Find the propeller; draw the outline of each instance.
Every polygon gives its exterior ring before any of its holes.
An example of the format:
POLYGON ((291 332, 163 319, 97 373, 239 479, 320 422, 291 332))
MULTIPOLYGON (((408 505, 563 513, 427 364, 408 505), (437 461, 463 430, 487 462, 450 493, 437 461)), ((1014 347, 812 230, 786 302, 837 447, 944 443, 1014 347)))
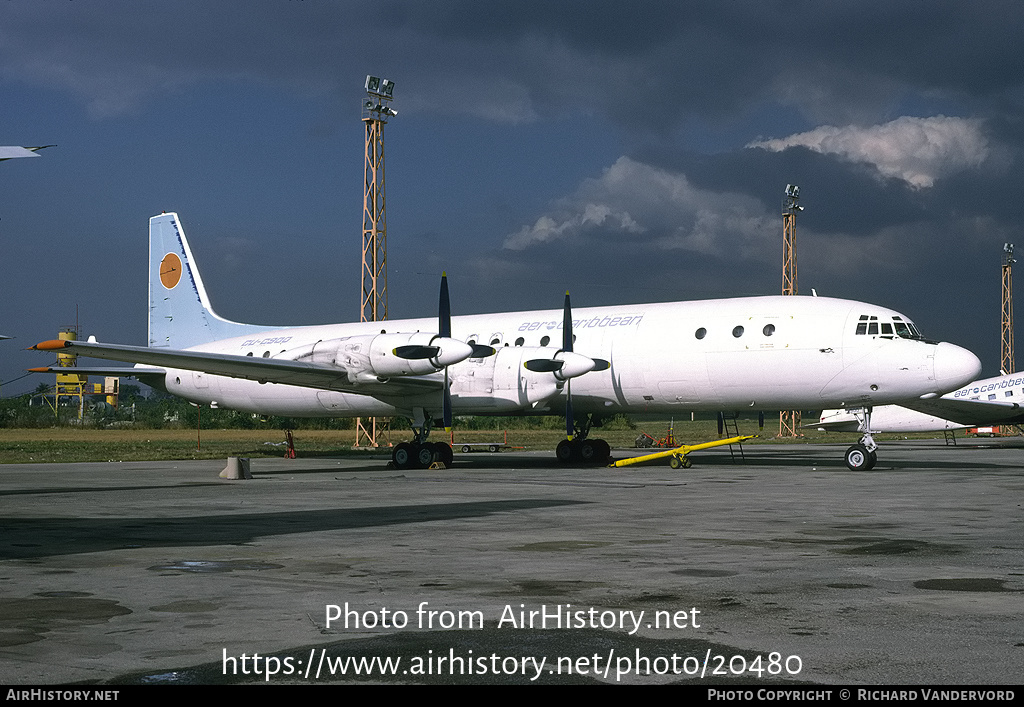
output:
MULTIPOLYGON (((441 340, 451 339, 451 312, 449 291, 446 272, 443 272, 440 287, 439 300, 438 329, 441 340)), ((444 365, 444 382, 442 404, 442 420, 445 431, 450 432, 452 428, 452 406, 448 370, 448 366, 444 365)), ((494 355, 497 351, 490 346, 473 343, 468 345, 472 348, 472 354, 468 358, 479 358, 494 355)))
POLYGON ((523 363, 529 371, 553 373, 558 380, 565 381, 566 401, 566 427, 567 437, 570 441, 574 438, 575 432, 571 393, 571 379, 588 372, 610 369, 610 363, 604 359, 590 358, 573 351, 572 313, 569 293, 566 292, 563 310, 563 334, 562 347, 552 358, 540 359, 531 359, 523 363))
POLYGON ((480 358, 493 355, 497 352, 493 347, 474 343, 466 343, 452 338, 450 297, 446 273, 442 273, 439 296, 438 315, 438 333, 425 344, 408 344, 395 347, 392 352, 397 357, 409 360, 427 360, 437 369, 444 369, 444 384, 442 404, 442 419, 445 430, 450 432, 452 425, 452 408, 449 384, 448 367, 469 358, 480 358))

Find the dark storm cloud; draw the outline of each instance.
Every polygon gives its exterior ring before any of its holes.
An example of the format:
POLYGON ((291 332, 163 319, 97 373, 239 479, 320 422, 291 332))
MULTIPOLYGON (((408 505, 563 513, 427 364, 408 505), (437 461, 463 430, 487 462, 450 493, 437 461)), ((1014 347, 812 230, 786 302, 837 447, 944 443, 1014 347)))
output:
MULTIPOLYGON (((135 245, 153 208, 176 208, 212 257, 210 284, 229 293, 232 318, 257 320, 267 299, 278 322, 316 306, 330 313, 352 309, 282 284, 302 281, 300 264, 333 247, 339 224, 359 224, 358 181, 338 187, 338 172, 358 174, 361 155, 357 104, 367 70, 394 79, 399 115, 388 138, 394 310, 418 316, 406 303, 428 303, 437 287, 432 269, 461 270, 461 297, 478 311, 550 305, 570 285, 584 304, 777 292, 780 281, 781 195, 787 181, 801 185, 807 210, 798 217, 803 280, 828 284, 829 293, 893 305, 930 324, 929 333, 970 345, 985 326, 972 319, 953 331, 952 307, 984 312, 993 296, 972 278, 984 278, 1004 239, 1020 241, 1024 88, 1024 55, 1018 48, 1024 10, 1009 2, 641 2, 289 2, 93 0, 89 2, 0 3, 0 85, 23 102, 7 113, 52 109, 68 127, 64 143, 45 166, 61 201, 31 202, 29 189, 9 204, 2 223, 24 243, 45 242, 83 218, 135 245), (326 136, 352 130, 354 154, 324 159, 326 136), (287 268, 260 262, 280 258, 279 240, 302 240, 287 268), (321 218, 344 188, 354 210, 321 218), (247 269, 237 256, 233 220, 245 238, 247 269), (217 238, 232 245, 228 254, 217 253, 217 238), (294 147, 267 153, 269 141, 294 147), (121 150, 125 133, 139 148, 121 150), (320 167, 333 159, 340 165, 335 173, 320 167), (576 126, 584 141, 565 137, 576 126)), ((309 279, 349 289, 347 264, 309 279)), ((26 245, 25 262, 43 261, 50 253, 26 245)), ((105 338, 125 340, 119 318, 107 327, 105 338)), ((35 126, 11 121, 19 140, 35 126)), ((10 276, 8 287, 28 292, 29 284, 10 276)), ((49 332, 55 315, 35 312, 49 332)), ((109 251, 89 239, 83 252, 109 251)))
POLYGON ((78 94, 98 117, 135 109, 156 91, 226 78, 288 85, 298 91, 328 92, 349 84, 367 62, 398 75, 408 108, 465 113, 511 122, 535 120, 541 116, 601 112, 635 133, 680 125, 687 114, 731 122, 761 104, 795 106, 811 123, 851 121, 882 122, 899 103, 911 96, 965 100, 977 110, 998 100, 1018 104, 1024 57, 1017 49, 1022 12, 1010 3, 928 3, 670 2, 598 5, 588 2, 445 3, 383 2, 373 4, 313 2, 172 2, 145 4, 109 0, 85 3, 4 3, 0 45, 5 77, 45 83, 78 94))

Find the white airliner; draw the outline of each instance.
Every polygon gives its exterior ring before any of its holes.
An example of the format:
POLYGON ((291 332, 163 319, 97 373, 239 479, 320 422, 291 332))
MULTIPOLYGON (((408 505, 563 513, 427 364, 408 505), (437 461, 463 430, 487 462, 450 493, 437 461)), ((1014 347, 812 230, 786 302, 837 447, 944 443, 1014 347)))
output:
MULTIPOLYGON (((901 405, 886 405, 875 407, 872 412, 871 432, 926 432, 963 429, 971 427, 1023 423, 1024 416, 1024 373, 1014 373, 973 382, 955 391, 938 398, 905 402, 901 405)), ((836 431, 859 431, 859 422, 856 415, 844 409, 822 410, 819 422, 807 426, 836 431)))
MULTIPOLYGON (((775 296, 570 309, 567 294, 564 309, 450 317, 446 281, 443 277, 438 318, 279 328, 239 324, 215 315, 177 215, 166 213, 150 219, 150 306, 148 347, 50 340, 33 348, 49 351, 66 348, 85 356, 141 363, 129 373, 200 405, 287 416, 403 416, 410 420, 415 440, 395 446, 392 459, 397 467, 426 466, 433 460, 451 462, 451 446, 426 440, 437 421, 449 428, 452 415, 566 414, 567 436, 556 449, 559 460, 607 461, 609 446, 588 435, 603 417, 623 412, 678 414, 682 411, 766 411, 863 406, 937 397, 977 377, 981 364, 973 353, 952 344, 925 340, 904 315, 872 304, 819 297, 775 296), (864 334, 864 322, 881 322, 895 334, 886 338, 864 334)), ((859 444, 850 447, 845 458, 850 468, 871 468, 877 447, 867 431, 859 444)), ((110 374, 117 370, 79 367, 79 372, 110 374)))

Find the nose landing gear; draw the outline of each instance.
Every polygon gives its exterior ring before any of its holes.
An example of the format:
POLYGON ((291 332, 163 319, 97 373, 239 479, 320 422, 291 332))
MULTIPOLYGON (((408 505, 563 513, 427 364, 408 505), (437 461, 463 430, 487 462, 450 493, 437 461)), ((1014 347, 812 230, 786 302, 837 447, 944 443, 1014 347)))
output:
POLYGON ((850 413, 854 414, 859 424, 859 431, 863 433, 860 442, 848 448, 845 455, 845 462, 850 470, 859 471, 867 471, 873 469, 877 461, 877 446, 870 432, 870 420, 872 409, 868 407, 862 408, 848 409, 850 413))

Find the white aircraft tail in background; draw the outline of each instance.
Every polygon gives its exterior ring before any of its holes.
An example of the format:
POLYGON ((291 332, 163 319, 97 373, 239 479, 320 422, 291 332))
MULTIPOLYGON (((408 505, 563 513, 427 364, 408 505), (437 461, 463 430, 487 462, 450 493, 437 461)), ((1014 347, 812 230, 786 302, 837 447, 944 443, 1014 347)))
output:
MULTIPOLYGON (((976 378, 981 366, 975 355, 957 346, 923 339, 907 316, 863 302, 804 296, 773 296, 571 309, 568 294, 562 309, 451 317, 447 281, 443 276, 437 318, 275 328, 229 322, 214 313, 176 213, 165 213, 150 220, 150 314, 149 347, 73 341, 46 341, 33 348, 47 351, 67 348, 84 356, 134 362, 139 377, 200 405, 291 416, 400 416, 410 419, 415 439, 396 446, 392 459, 398 467, 425 466, 435 459, 451 463, 451 446, 426 440, 435 423, 450 427, 452 415, 566 415, 567 434, 556 450, 560 460, 608 461, 609 445, 588 435, 603 417, 632 412, 679 414, 684 411, 766 411, 870 406, 935 398, 976 378)), ((846 452, 850 468, 872 468, 876 458, 874 441, 869 432, 846 452)))

